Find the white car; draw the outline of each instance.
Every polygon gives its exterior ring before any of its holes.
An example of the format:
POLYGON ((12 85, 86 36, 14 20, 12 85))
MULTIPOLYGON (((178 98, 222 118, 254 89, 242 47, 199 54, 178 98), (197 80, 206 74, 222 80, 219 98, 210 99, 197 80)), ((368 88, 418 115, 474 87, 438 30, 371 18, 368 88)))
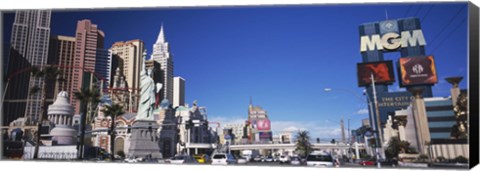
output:
POLYGON ((288 163, 290 161, 290 157, 286 155, 282 155, 281 157, 280 155, 279 162, 282 163, 288 163))
POLYGON ((143 162, 144 160, 144 158, 140 157, 139 157, 135 159, 137 162, 143 162))
POLYGON ((293 165, 301 165, 301 159, 298 157, 292 157, 290 160, 290 164, 293 165))
POLYGON ((234 164, 236 163, 236 159, 230 154, 222 153, 217 153, 212 156, 212 165, 223 165, 234 164))
POLYGON ((129 158, 124 159, 125 162, 132 163, 137 163, 137 159, 131 157, 129 158))
POLYGON ((248 160, 246 158, 242 157, 241 157, 237 159, 237 163, 240 164, 244 164, 248 163, 248 160))
POLYGON ((309 154, 306 160, 307 166, 327 167, 333 167, 334 162, 333 161, 333 157, 329 153, 323 152, 314 152, 310 154, 309 154))
POLYGON ((170 163, 175 164, 193 163, 198 163, 196 159, 191 156, 187 155, 178 155, 180 156, 176 156, 170 159, 170 163))
POLYGON ((253 160, 251 156, 252 155, 243 155, 242 158, 244 158, 248 161, 249 161, 253 160))

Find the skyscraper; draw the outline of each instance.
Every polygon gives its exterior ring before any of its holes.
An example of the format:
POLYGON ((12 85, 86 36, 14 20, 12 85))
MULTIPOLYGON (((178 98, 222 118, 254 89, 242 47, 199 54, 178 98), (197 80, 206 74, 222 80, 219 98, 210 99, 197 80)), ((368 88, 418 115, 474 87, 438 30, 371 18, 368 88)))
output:
POLYGON ((170 54, 169 49, 168 42, 166 42, 164 34, 163 26, 162 24, 159 35, 156 42, 153 46, 153 52, 150 58, 160 63, 162 69, 164 74, 162 83, 163 85, 161 99, 166 99, 171 103, 173 100, 173 60, 171 55, 170 54))
MULTIPOLYGON (((109 85, 109 72, 110 66, 108 51, 103 49, 104 45, 104 40, 105 34, 100 30, 99 30, 97 25, 92 23, 89 19, 77 21, 76 35, 75 52, 73 64, 75 68, 73 69, 72 78, 72 84, 70 92, 75 92, 79 91, 83 88, 87 88, 91 84, 89 80, 94 80, 92 74, 87 74, 84 72, 95 72, 97 77, 104 77, 96 79, 104 79, 103 85, 109 85)), ((71 103, 75 109, 75 114, 78 114, 80 110, 80 102, 77 101, 74 96, 70 96, 71 103)))
POLYGON ((41 107, 41 93, 37 93, 29 95, 29 90, 33 87, 42 87, 43 81, 42 79, 32 77, 29 72, 19 72, 31 66, 42 66, 47 64, 48 50, 50 31, 51 10, 22 10, 20 11, 16 11, 12 30, 12 34, 10 43, 9 62, 7 77, 11 76, 3 106, 4 112, 4 125, 6 125, 17 118, 26 116, 32 123, 38 120, 41 107))
POLYGON ((268 115, 266 110, 265 110, 260 106, 254 106, 250 98, 250 104, 248 108, 248 122, 251 126, 251 134, 247 136, 249 141, 258 142, 267 142, 272 140, 272 134, 270 122, 268 115))
MULTIPOLYGON (((99 84, 102 84, 103 88, 104 89, 108 88, 108 86, 111 80, 110 79, 111 72, 113 72, 111 69, 111 57, 109 54, 109 53, 108 49, 103 49, 103 42, 102 44, 102 48, 98 48, 96 53, 95 68, 96 77, 101 79, 101 78, 105 79, 99 84)), ((97 85, 100 86, 98 83, 97 81, 97 85)))
POLYGON ((3 73, 1 74, 5 74, 8 73, 8 66, 9 62, 8 64, 9 56, 10 46, 9 42, 5 42, 3 45, 3 50, 2 48, 3 55, 2 53, 3 57, 3 67, 2 65, 3 69, 2 71, 3 73))
MULTIPOLYGON (((131 90, 129 91, 132 95, 132 99, 131 99, 133 106, 132 106, 136 112, 137 101, 139 92, 140 78, 140 74, 141 66, 143 61, 144 43, 140 40, 131 40, 124 42, 117 42, 113 44, 110 50, 113 55, 117 56, 122 59, 124 64, 121 69, 125 77, 128 87, 131 90)), ((114 69, 116 68, 111 68, 114 69)))
POLYGON ((185 103, 185 79, 184 79, 181 77, 174 77, 174 86, 173 90, 174 94, 173 99, 173 107, 179 106, 183 106, 185 103))
POLYGON ((61 91, 66 91, 71 98, 73 95, 70 88, 72 85, 72 73, 74 69, 72 68, 74 59, 75 45, 76 40, 75 37, 63 36, 60 35, 56 36, 52 36, 50 40, 50 44, 49 53, 51 57, 52 61, 48 62, 59 66, 59 68, 63 73, 59 76, 64 80, 54 83, 54 90, 53 95, 57 95, 61 91))

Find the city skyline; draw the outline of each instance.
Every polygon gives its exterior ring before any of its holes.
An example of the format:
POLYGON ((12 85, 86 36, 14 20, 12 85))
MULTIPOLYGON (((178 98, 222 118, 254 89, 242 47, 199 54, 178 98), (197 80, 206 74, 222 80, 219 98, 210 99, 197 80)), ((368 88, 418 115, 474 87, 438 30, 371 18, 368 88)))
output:
MULTIPOLYGON (((144 10, 133 13, 124 12, 133 10, 86 12, 52 12, 52 35, 72 36, 76 21, 89 18, 105 32, 105 46, 109 48, 112 42, 139 39, 143 40, 149 54, 162 24, 164 25, 166 41, 170 43, 170 51, 175 59, 175 76, 181 76, 186 79, 186 103, 191 103, 196 98, 202 106, 206 106, 211 120, 218 120, 227 123, 233 121, 245 121, 247 117, 249 97, 253 95, 253 104, 261 106, 268 111, 274 132, 282 127, 304 127, 310 130, 314 137, 326 135, 340 137, 339 119, 343 114, 345 119, 351 118, 351 129, 361 126, 361 119, 369 117, 365 113, 366 105, 348 93, 339 89, 347 89, 361 96, 362 90, 357 85, 355 66, 360 61, 358 25, 367 22, 381 21, 390 18, 417 17, 421 19, 424 34, 428 45, 426 51, 437 58, 439 83, 433 87, 434 96, 448 96, 450 86, 443 78, 450 76, 467 76, 466 35, 461 29, 466 30, 466 23, 461 24, 462 18, 466 18, 466 8, 464 3, 448 6, 453 3, 429 4, 422 7, 421 4, 375 5, 261 7, 246 7, 171 9, 144 10), (148 21, 159 20, 150 25, 128 24, 127 29, 120 29, 113 18, 122 18, 126 22, 145 23, 133 20, 137 17, 144 17, 148 21), (359 16, 335 14, 334 10, 346 10, 359 13, 359 16), (338 91, 326 93, 322 90, 327 87, 338 91), (449 24, 445 19, 456 18, 455 22, 449 24), (461 56, 465 60, 458 60, 456 56, 461 56), (139 29, 131 33, 130 29, 139 29), (345 80, 334 80, 340 78, 345 80)), ((396 53, 386 55, 386 59, 395 60, 400 56, 396 53)), ((393 90, 398 90, 398 83, 388 87, 393 90)), ((467 80, 460 84, 460 88, 466 88, 467 80)), ((10 35, 4 33, 7 44, 10 35)), ((3 29, 7 32, 9 27, 6 23, 3 29)), ((5 21, 10 21, 7 14, 5 21)))

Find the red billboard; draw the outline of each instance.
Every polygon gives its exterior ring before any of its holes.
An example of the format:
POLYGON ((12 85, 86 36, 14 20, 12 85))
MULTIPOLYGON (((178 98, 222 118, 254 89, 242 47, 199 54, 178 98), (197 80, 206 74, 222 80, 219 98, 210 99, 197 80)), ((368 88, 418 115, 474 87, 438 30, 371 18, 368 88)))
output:
POLYGON ((399 60, 401 79, 401 86, 422 85, 429 85, 434 84, 438 82, 437 74, 436 73, 436 69, 433 56, 429 56, 425 57, 410 57, 400 58, 399 60))
POLYGON ((257 120, 256 122, 256 126, 257 130, 261 130, 261 131, 265 130, 269 130, 271 129, 270 120, 268 119, 264 119, 260 120, 257 120))
POLYGON ((373 73, 375 81, 375 84, 390 84, 394 82, 395 82, 393 71, 393 66, 392 61, 379 61, 379 62, 357 63, 357 68, 358 86, 360 87, 365 86, 371 84, 371 74, 373 73))

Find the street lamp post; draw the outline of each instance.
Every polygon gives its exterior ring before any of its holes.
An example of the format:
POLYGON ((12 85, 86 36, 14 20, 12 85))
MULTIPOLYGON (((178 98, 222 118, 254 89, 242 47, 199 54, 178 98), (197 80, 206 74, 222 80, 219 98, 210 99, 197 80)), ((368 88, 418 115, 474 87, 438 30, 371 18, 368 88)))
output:
MULTIPOLYGON (((379 130, 376 125, 378 124, 380 120, 379 117, 376 117, 377 124, 374 124, 374 118, 375 118, 373 114, 374 109, 373 108, 373 104, 371 103, 374 103, 375 107, 375 112, 378 116, 378 106, 377 104, 375 86, 373 74, 371 76, 372 81, 372 85, 374 94, 374 100, 376 101, 372 101, 368 95, 366 95, 369 108, 370 109, 369 116, 371 118, 371 122, 370 123, 375 132, 376 146, 378 146, 374 149, 376 149, 377 163, 378 168, 382 167, 381 166, 379 161, 378 163, 378 161, 380 157, 380 153, 378 147, 381 140, 379 140, 380 137, 379 132, 380 134, 379 130)), ((353 95, 362 102, 365 102, 365 100, 364 100, 357 95, 357 94, 352 91, 345 89, 338 89, 341 90, 351 93, 353 95)), ((332 88, 325 88, 324 90, 325 92, 329 92, 332 91, 332 88)), ((365 94, 365 89, 364 91, 364 96, 365 94)))
POLYGON ((375 127, 376 143, 376 149, 377 163, 377 167, 380 168, 381 166, 380 162, 379 161, 380 157, 379 146, 380 144, 380 149, 382 149, 382 153, 384 151, 383 148, 383 139, 381 134, 380 136, 381 131, 381 127, 380 116, 378 107, 378 103, 376 93, 374 76, 372 72, 371 74, 371 77, 372 85, 374 100, 375 107, 376 121, 375 127))
MULTIPOLYGON (((366 101, 363 99, 355 93, 354 92, 347 89, 335 89, 336 90, 340 90, 350 93, 356 97, 360 102, 364 103, 366 101)), ((351 143, 351 138, 350 121, 350 117, 348 120, 348 139, 350 139, 349 144, 351 149, 352 144, 351 143)), ((331 88, 324 88, 324 91, 326 92, 330 92, 334 89, 331 88)), ((372 104, 368 103, 370 107, 372 106, 370 105, 372 104)), ((358 153, 357 156, 358 158, 358 153)), ((349 152, 348 154, 350 154, 349 152)))

